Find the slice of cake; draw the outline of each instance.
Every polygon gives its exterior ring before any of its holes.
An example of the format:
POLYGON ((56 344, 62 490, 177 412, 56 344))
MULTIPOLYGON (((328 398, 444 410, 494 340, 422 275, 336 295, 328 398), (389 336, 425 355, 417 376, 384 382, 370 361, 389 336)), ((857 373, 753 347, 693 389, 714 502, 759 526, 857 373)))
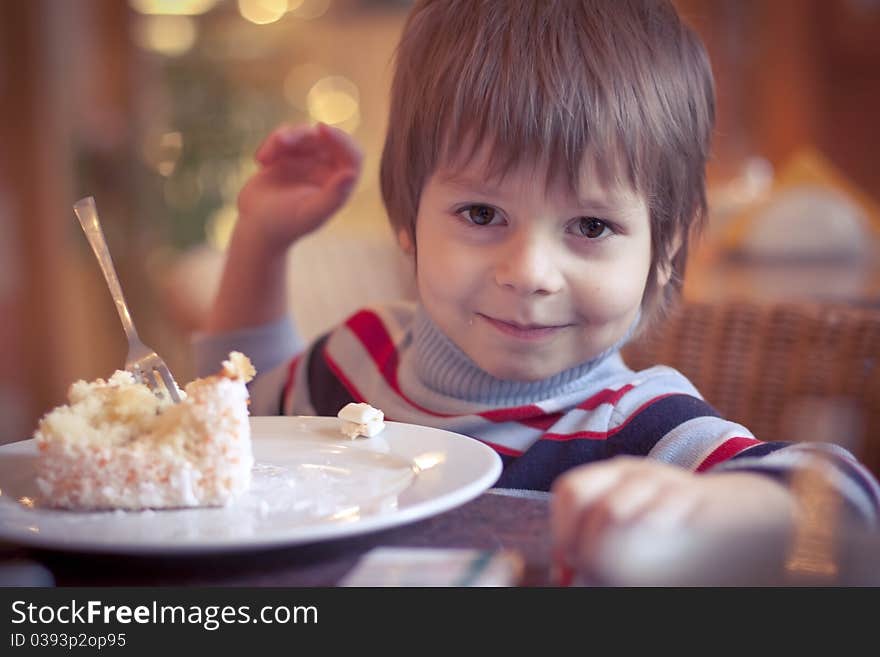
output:
POLYGON ((249 395, 245 384, 256 374, 248 357, 233 351, 218 374, 189 382, 179 404, 155 396, 145 384, 136 383, 130 372, 118 370, 107 380, 77 381, 68 390, 68 404, 55 408, 41 419, 34 437, 38 443, 37 482, 45 505, 74 509, 131 509, 222 506, 249 488, 253 461, 248 412, 249 395))

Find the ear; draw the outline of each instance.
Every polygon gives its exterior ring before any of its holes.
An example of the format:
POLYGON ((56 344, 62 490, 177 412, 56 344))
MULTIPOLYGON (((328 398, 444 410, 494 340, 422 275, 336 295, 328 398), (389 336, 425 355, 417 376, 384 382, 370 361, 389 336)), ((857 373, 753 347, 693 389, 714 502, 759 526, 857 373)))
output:
POLYGON ((670 245, 669 257, 658 268, 656 281, 657 285, 657 289, 663 289, 669 282, 673 273, 673 268, 672 263, 679 251, 682 245, 681 235, 677 234, 672 241, 670 245))
POLYGON ((400 228, 397 233, 398 244, 405 254, 411 256, 415 254, 415 245, 409 231, 405 228, 400 228))

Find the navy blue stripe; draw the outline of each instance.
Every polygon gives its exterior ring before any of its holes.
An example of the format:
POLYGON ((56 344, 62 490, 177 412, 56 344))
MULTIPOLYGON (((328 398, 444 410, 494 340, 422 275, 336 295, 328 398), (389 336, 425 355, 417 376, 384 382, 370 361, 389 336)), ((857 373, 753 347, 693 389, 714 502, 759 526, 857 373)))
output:
POLYGON ((605 441, 577 439, 563 442, 557 441, 539 440, 523 454, 517 457, 501 455, 504 470, 495 486, 503 488, 515 488, 548 491, 556 477, 563 472, 581 464, 607 459, 605 441))
POLYGON ((307 371, 308 390, 312 405, 317 415, 334 416, 347 404, 355 401, 349 392, 332 371, 327 363, 325 356, 325 346, 330 334, 326 334, 315 342, 308 356, 307 371))
POLYGON ((693 418, 709 416, 718 417, 718 413, 706 402, 690 395, 676 394, 661 399, 643 409, 628 422, 624 428, 606 440, 586 439, 574 439, 565 441, 549 440, 539 440, 519 457, 502 455, 503 473, 495 486, 539 490, 548 490, 557 476, 568 469, 586 463, 601 461, 622 454, 646 456, 659 440, 677 426, 693 418))
POLYGON ((678 426, 687 421, 699 417, 720 417, 719 413, 705 401, 693 396, 684 394, 675 394, 663 398, 643 409, 636 415, 619 431, 604 441, 607 445, 608 457, 625 454, 645 457, 662 437, 678 426))
MULTIPOLYGON (((859 486, 873 503, 875 507, 880 507, 880 502, 873 488, 863 474, 846 459, 837 455, 822 451, 818 457, 829 461, 840 470, 842 475, 850 479, 859 486)), ((734 456, 730 460, 746 457, 761 457, 797 443, 776 441, 756 445, 746 449, 734 456)))
POLYGON ((763 442, 746 448, 727 460, 731 461, 745 457, 761 457, 793 444, 789 442, 775 441, 770 442, 763 442))
POLYGON ((880 511, 878 508, 880 504, 874 489, 870 485, 863 474, 856 469, 849 461, 841 457, 833 456, 833 461, 836 466, 843 471, 845 475, 859 485, 859 486, 873 502, 876 512, 880 511))

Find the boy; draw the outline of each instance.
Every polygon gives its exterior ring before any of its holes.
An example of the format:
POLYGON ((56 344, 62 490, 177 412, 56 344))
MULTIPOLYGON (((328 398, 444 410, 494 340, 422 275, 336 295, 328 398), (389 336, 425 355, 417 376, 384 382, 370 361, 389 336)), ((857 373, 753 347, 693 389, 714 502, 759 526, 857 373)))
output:
POLYGON ((334 414, 349 401, 365 401, 383 410, 389 419, 446 428, 480 439, 498 450, 506 466, 497 486, 555 491, 553 513, 556 546, 570 561, 589 562, 591 546, 608 531, 642 521, 670 525, 745 522, 790 523, 796 508, 783 476, 818 451, 833 465, 831 478, 857 516, 875 522, 879 487, 864 469, 840 448, 759 442, 746 428, 719 418, 687 380, 667 367, 632 373, 621 360, 619 347, 659 314, 680 289, 690 236, 705 216, 705 169, 714 117, 713 81, 705 50, 666 0, 421 0, 412 9, 399 47, 381 175, 383 197, 400 244, 414 260, 420 302, 361 311, 301 352, 285 310, 285 254, 292 243, 327 220, 345 201, 360 172, 360 152, 344 133, 325 126, 276 129, 255 154, 261 168, 240 192, 240 211, 218 297, 198 349, 204 362, 235 347, 248 353, 263 376, 252 386, 253 414, 334 414))

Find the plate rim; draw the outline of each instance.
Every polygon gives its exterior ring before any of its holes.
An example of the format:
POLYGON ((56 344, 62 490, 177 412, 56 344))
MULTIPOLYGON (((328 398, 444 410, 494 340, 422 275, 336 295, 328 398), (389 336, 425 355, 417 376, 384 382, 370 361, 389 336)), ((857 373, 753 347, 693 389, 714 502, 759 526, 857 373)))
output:
MULTIPOLYGON (((490 488, 499 479, 503 466, 499 454, 482 441, 450 430, 402 422, 388 421, 387 425, 445 434, 448 440, 466 442, 470 448, 478 450, 488 459, 487 467, 479 476, 458 487, 433 497, 400 507, 389 513, 380 513, 342 524, 316 524, 298 528, 292 534, 268 537, 264 541, 257 538, 242 539, 233 537, 212 538, 210 542, 200 541, 173 543, 104 543, 77 539, 65 540, 33 533, 9 531, 0 523, 0 540, 19 547, 95 555, 189 557, 200 554, 219 555, 246 552, 296 548, 325 541, 349 539, 405 525, 439 515, 469 502, 490 488)), ((252 428, 262 420, 308 422, 316 421, 325 422, 337 420, 330 416, 249 416, 252 428)), ((0 455, 11 447, 32 448, 37 442, 32 438, 0 445, 0 455)), ((413 481, 401 494, 406 493, 423 481, 417 475, 413 481)), ((252 435, 252 441, 265 439, 252 435)), ((441 464, 434 467, 450 467, 441 464)))

